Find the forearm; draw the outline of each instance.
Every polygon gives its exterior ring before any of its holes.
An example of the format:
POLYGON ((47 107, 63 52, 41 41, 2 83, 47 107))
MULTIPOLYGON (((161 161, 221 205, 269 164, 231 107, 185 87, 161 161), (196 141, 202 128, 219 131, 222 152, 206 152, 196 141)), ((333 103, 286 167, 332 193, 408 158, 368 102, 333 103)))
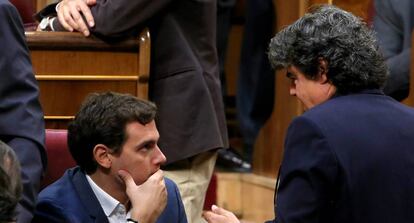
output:
MULTIPOLYGON (((172 0, 159 0, 155 1, 151 0, 138 0, 134 1, 120 0, 109 0, 107 1, 97 0, 96 4, 90 7, 91 13, 95 21, 95 25, 89 28, 91 32, 97 35, 107 37, 122 37, 130 35, 137 35, 142 28, 149 25, 155 16, 163 12, 172 0)), ((51 4, 39 12, 36 16, 38 20, 47 16, 56 16, 56 12, 55 10, 56 4, 51 4)), ((55 31, 65 31, 66 29, 62 25, 59 20, 54 20, 53 25, 55 31)))

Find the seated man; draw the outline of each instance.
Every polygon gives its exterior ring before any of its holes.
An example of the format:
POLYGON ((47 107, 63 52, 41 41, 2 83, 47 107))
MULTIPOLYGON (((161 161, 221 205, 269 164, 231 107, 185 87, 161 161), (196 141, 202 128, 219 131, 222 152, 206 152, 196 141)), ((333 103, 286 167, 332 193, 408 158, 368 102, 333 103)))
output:
POLYGON ((79 166, 72 169, 67 170, 61 178, 41 192, 36 206, 34 222, 126 222, 137 222, 150 223, 154 222, 183 223, 187 222, 183 206, 179 192, 175 184, 170 180, 165 178, 165 184, 160 165, 167 160, 157 144, 159 136, 155 123, 156 107, 153 103, 141 100, 129 95, 113 93, 93 94, 86 100, 68 129, 68 143, 71 154, 79 166))
POLYGON ((8 145, 1 141, 0 142, 0 205, 0 222, 15 222, 16 215, 15 210, 21 195, 22 189, 20 173, 20 165, 16 155, 12 149, 8 145))

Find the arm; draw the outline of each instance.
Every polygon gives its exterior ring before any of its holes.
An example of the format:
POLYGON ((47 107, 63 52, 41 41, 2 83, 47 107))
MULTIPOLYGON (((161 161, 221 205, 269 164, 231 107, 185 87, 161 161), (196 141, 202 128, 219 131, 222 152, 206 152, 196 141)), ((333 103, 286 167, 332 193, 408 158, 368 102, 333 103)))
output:
POLYGON ((38 99, 39 91, 33 73, 28 49, 26 45, 23 26, 20 19, 17 11, 8 1, 0 0, 0 25, 1 29, 0 42, 1 53, 0 60, 0 139, 13 148, 21 164, 23 189, 23 195, 18 207, 18 220, 24 222, 29 222, 32 216, 42 174, 46 164, 46 159, 44 147, 44 128, 43 113, 38 99))
POLYGON ((317 126, 309 120, 303 117, 299 117, 292 122, 288 130, 285 143, 284 155, 280 171, 280 181, 277 189, 275 211, 277 218, 274 222, 306 222, 310 223, 325 222, 329 222, 329 215, 332 211, 335 183, 338 169, 335 157, 332 153, 326 139, 317 126))
MULTIPOLYGON (((408 47, 404 48, 404 40, 408 38, 408 42, 412 40, 408 37, 404 35, 411 35, 411 32, 404 31, 404 22, 402 13, 398 13, 398 11, 395 7, 405 8, 409 9, 409 5, 405 6, 404 4, 393 4, 387 0, 377 1, 375 3, 375 8, 374 27, 379 44, 386 60, 389 70, 389 77, 383 92, 392 96, 402 89, 408 92, 410 55, 411 48, 408 47)), ((397 98, 398 100, 402 100, 404 98, 397 98)), ((402 1, 406 3, 410 1, 402 1)))
POLYGON ((63 0, 60 4, 57 14, 58 14, 59 20, 55 20, 53 25, 58 30, 66 29, 70 31, 80 29, 85 35, 90 35, 82 29, 87 25, 77 12, 81 11, 85 17, 85 21, 92 22, 89 16, 90 14, 94 21, 94 26, 89 26, 91 31, 92 32, 98 35, 108 37, 121 37, 127 35, 137 35, 140 30, 145 26, 147 26, 156 15, 162 14, 172 0, 159 0, 155 1, 151 0, 136 0, 132 1, 126 0, 109 0, 105 1, 97 0, 95 4, 88 0, 89 3, 90 11, 85 9, 86 3, 82 0, 63 0))

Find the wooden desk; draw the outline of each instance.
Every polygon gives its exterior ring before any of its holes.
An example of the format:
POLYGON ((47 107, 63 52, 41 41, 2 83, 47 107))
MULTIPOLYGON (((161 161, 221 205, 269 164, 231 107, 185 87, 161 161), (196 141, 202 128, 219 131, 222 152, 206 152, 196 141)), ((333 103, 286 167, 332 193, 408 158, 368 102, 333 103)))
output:
POLYGON ((131 94, 141 98, 148 98, 149 63, 150 59, 150 38, 148 30, 144 30, 137 39, 131 39, 115 44, 108 44, 96 38, 86 38, 79 33, 61 32, 25 32, 32 59, 34 72, 40 88, 40 99, 45 115, 46 128, 66 128, 67 124, 77 112, 82 102, 89 93, 95 92, 112 91, 131 94))

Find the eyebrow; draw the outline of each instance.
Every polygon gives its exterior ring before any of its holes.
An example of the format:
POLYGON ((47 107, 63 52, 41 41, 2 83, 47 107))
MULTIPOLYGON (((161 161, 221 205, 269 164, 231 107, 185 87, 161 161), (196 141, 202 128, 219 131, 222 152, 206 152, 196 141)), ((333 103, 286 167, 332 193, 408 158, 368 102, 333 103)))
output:
POLYGON ((141 148, 146 145, 151 144, 157 144, 157 140, 146 140, 144 141, 143 141, 136 145, 136 148, 141 148))
POLYGON ((286 73, 286 77, 291 79, 297 77, 295 75, 288 71, 286 73))

